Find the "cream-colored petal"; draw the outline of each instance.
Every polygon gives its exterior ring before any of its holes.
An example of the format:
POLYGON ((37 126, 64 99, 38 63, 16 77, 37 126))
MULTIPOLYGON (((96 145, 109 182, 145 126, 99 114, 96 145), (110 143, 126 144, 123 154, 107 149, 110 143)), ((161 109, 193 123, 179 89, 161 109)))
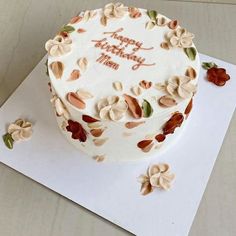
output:
POLYGON ((151 177, 152 175, 160 173, 160 170, 158 165, 153 165, 149 167, 148 172, 148 176, 151 177))
POLYGON ((102 108, 99 113, 99 117, 103 120, 109 120, 109 112, 111 108, 110 106, 105 106, 107 107, 102 108))
POLYGON ((146 195, 152 192, 153 190, 153 189, 150 183, 148 182, 144 183, 141 185, 141 190, 140 191, 142 195, 146 195))
POLYGON ((159 163, 161 164, 158 164, 159 170, 162 172, 167 172, 169 169, 170 168, 168 164, 163 163, 159 163))
POLYGON ((13 123, 14 124, 10 124, 8 128, 8 133, 11 134, 16 131, 21 129, 21 127, 13 123))
POLYGON ((109 112, 109 116, 111 120, 116 121, 120 120, 123 116, 124 113, 122 111, 115 109, 110 109, 109 112))
POLYGON ((116 104, 112 105, 112 108, 118 110, 122 112, 126 112, 128 108, 128 107, 127 103, 123 100, 119 100, 116 104))
POLYGON ((14 141, 19 141, 20 139, 20 130, 17 130, 13 132, 12 133, 11 135, 14 141))
POLYGON ((171 46, 175 47, 179 46, 180 41, 178 37, 174 36, 170 38, 170 42, 171 46))
POLYGON ((146 175, 140 175, 137 180, 138 180, 138 182, 142 183, 149 182, 149 177, 146 175))
POLYGON ((97 108, 99 112, 102 108, 103 108, 109 105, 109 104, 106 98, 102 98, 104 99, 100 99, 97 104, 97 108))
POLYGON ((119 100, 119 97, 117 96, 108 96, 107 99, 107 101, 109 105, 113 105, 115 103, 119 100))

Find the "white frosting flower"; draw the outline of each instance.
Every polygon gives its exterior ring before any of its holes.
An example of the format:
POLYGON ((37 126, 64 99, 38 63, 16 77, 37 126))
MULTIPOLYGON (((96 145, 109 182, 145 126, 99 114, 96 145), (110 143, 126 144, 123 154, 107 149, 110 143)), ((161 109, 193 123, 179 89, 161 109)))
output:
POLYGON ((126 111, 127 111, 128 107, 125 101, 120 98, 121 97, 115 96, 109 96, 106 98, 104 98, 100 100, 97 104, 97 108, 99 113, 99 117, 104 120, 110 120, 108 119, 115 121, 119 120, 124 116, 126 111))
POLYGON ((67 121, 70 117, 69 113, 68 111, 62 102, 60 98, 56 95, 54 95, 51 100, 50 100, 53 105, 54 105, 56 112, 56 114, 59 116, 63 116, 67 121))
POLYGON ((193 80, 189 77, 185 76, 172 76, 167 82, 166 89, 169 94, 175 96, 177 95, 178 96, 185 99, 193 95, 196 91, 196 85, 194 85, 191 81, 193 80))
POLYGON ((114 18, 122 18, 124 16, 128 9, 123 4, 118 2, 119 3, 110 3, 106 5, 105 5, 103 13, 105 17, 109 19, 114 18))
POLYGON ((9 125, 8 129, 8 133, 11 134, 12 137, 14 141, 25 140, 29 139, 32 135, 32 124, 29 122, 22 119, 18 119, 13 123, 9 125))
POLYGON ((138 181, 142 184, 141 188, 141 192, 144 196, 145 195, 153 191, 154 188, 158 188, 166 190, 170 188, 171 187, 170 183, 172 182, 175 177, 175 175, 170 173, 169 170, 170 169, 168 164, 157 164, 159 165, 154 165, 149 167, 147 173, 147 175, 140 175, 138 179, 138 181))
POLYGON ((194 34, 191 33, 186 30, 187 29, 182 28, 178 28, 178 29, 170 31, 166 36, 167 36, 167 39, 170 45, 173 47, 188 48, 192 46, 192 39, 194 38, 194 34))
POLYGON ((54 57, 63 55, 71 51, 71 45, 72 41, 71 39, 67 37, 65 38, 59 35, 58 35, 53 39, 51 39, 46 42, 45 47, 45 48, 48 52, 50 56, 54 56, 54 57))

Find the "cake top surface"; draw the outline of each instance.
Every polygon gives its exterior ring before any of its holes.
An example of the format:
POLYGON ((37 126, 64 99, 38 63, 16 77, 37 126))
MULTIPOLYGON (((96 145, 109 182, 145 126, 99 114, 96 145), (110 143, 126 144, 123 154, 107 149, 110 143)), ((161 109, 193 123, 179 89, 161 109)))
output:
POLYGON ((162 116, 171 110, 176 111, 175 106, 195 94, 199 67, 199 61, 198 54, 192 40, 194 35, 179 26, 177 20, 171 20, 156 12, 137 8, 129 8, 120 3, 107 4, 103 9, 82 12, 80 15, 73 17, 69 23, 63 27, 55 38, 48 41, 45 46, 48 52, 48 65, 50 80, 58 96, 66 106, 98 119, 118 121, 141 120, 153 116, 162 116))

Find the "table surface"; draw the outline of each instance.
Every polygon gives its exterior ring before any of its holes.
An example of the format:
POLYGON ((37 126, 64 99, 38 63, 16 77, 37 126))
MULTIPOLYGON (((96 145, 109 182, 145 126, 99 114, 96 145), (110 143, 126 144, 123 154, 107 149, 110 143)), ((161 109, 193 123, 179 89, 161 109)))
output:
MULTIPOLYGON (((35 182, 0 163, 0 235, 9 236, 72 236, 76 235, 87 236, 131 235, 129 233, 35 182)), ((0 15, 0 105, 1 105, 45 54, 44 47, 44 42, 55 34, 59 27, 79 11, 87 9, 99 8, 109 1, 97 0, 82 1, 70 0, 65 1, 61 0, 48 1, 22 0, 20 5, 18 0, 1 0, 0 9, 4 9, 0 15)), ((225 1, 221 0, 213 0, 205 2, 199 0, 185 1, 165 1, 139 0, 133 1, 122 1, 127 5, 133 5, 150 9, 154 9, 170 17, 179 19, 183 26, 194 32, 196 36, 195 43, 200 52, 225 60, 232 63, 236 64, 235 50, 236 32, 236 2, 232 0, 225 1)), ((234 115, 217 160, 189 235, 220 236, 231 236, 236 235, 236 206, 235 201, 236 187, 236 147, 235 143, 236 135, 236 116, 234 115)))

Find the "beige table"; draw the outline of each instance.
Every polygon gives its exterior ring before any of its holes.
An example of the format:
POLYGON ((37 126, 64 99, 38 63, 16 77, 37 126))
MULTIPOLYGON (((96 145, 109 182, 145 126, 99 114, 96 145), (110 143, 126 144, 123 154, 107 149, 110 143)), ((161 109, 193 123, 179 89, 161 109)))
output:
MULTIPOLYGON (((66 199, 34 182, 4 165, 0 163, 0 235, 5 236, 97 236, 130 235, 130 234, 66 199)), ((101 0, 97 1, 93 0, 82 1, 76 0, 56 0, 52 1, 42 0, 38 1, 34 0, 0 0, 0 103, 1 105, 45 54, 43 46, 45 41, 54 35, 58 28, 77 12, 85 9, 102 7, 107 1, 101 0)), ((167 1, 139 0, 137 1, 122 1, 128 5, 133 5, 156 10, 172 18, 178 18, 182 24, 196 34, 196 44, 200 52, 205 53, 236 64, 236 2, 232 0, 225 1, 221 0, 211 0, 209 4, 198 0, 189 2, 183 1, 167 1), (221 4, 218 2, 226 2, 221 4)), ((234 116, 229 129, 196 217, 189 236, 232 236, 236 235, 236 122, 236 116, 234 116)), ((236 79, 236 75, 232 75, 232 79, 236 79)))

